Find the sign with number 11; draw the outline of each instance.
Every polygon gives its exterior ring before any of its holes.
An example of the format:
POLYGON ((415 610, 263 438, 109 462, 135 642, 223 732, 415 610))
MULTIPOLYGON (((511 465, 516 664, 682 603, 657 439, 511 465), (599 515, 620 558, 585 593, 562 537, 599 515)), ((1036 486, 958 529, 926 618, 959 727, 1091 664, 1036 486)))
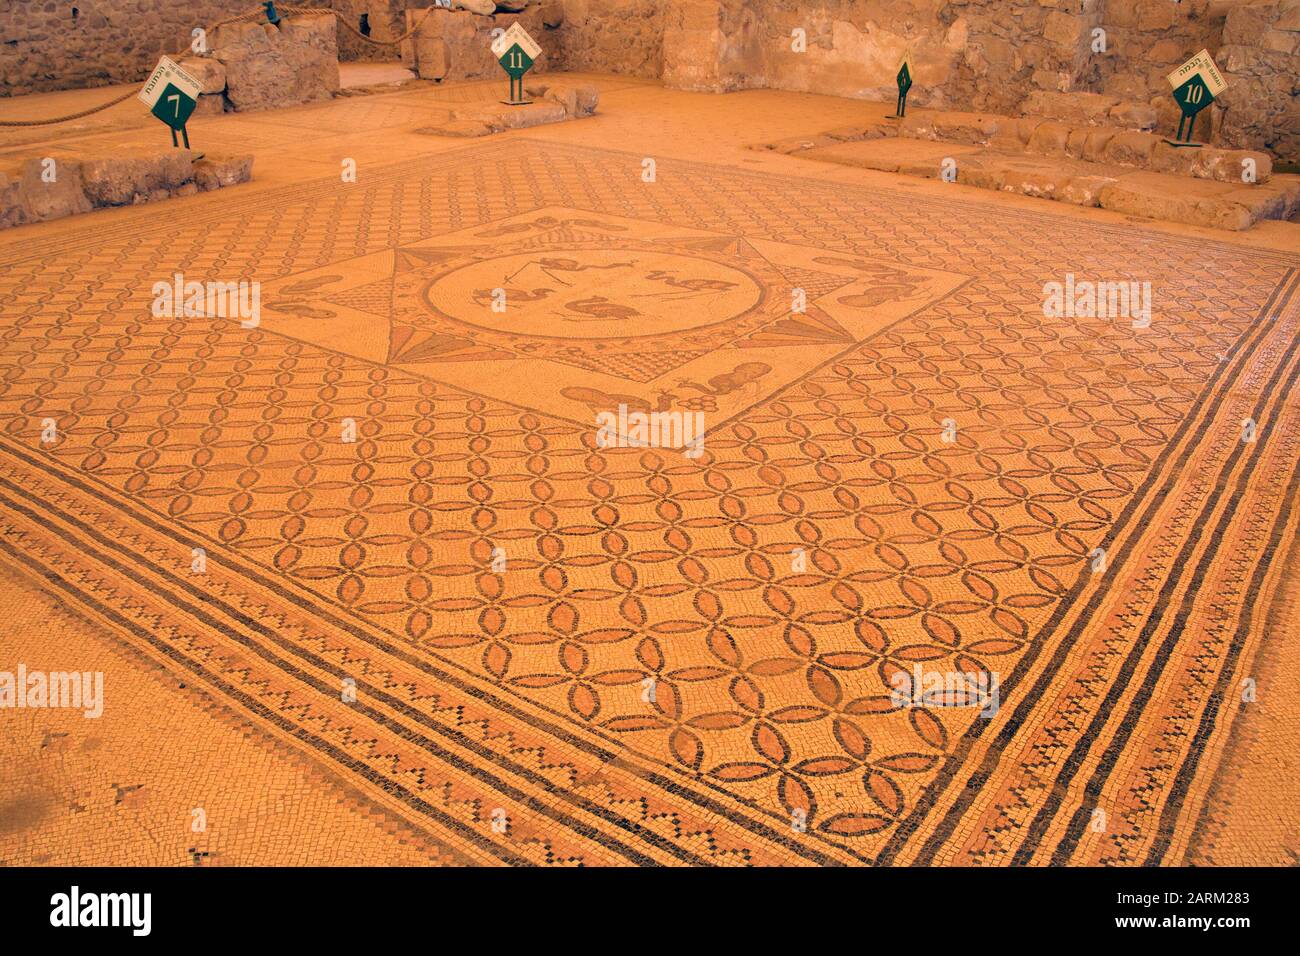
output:
POLYGON ((491 48, 498 61, 510 78, 510 98, 506 102, 511 105, 522 105, 527 102, 523 99, 523 77, 533 65, 536 59, 541 53, 541 48, 517 21, 493 41, 491 48))

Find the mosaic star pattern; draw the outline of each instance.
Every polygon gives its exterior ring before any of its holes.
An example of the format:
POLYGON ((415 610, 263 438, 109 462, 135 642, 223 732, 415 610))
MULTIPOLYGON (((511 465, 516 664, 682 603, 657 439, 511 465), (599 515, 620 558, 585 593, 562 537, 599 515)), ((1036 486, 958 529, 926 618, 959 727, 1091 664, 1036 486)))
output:
POLYGON ((363 185, 313 184, 146 235, 110 226, 92 239, 35 241, 0 277, 5 367, 0 384, 0 546, 8 560, 67 581, 70 602, 287 741, 348 774, 374 801, 475 861, 543 864, 1178 863, 1197 824, 1282 568, 1268 558, 1296 531, 1298 258, 980 207, 664 160, 653 185, 639 181, 639 157, 535 142, 480 147, 372 173, 363 185), (225 319, 152 317, 149 288, 178 270, 188 277, 261 280, 266 314, 256 330, 225 319), (708 433, 699 459, 665 448, 600 448, 592 415, 622 398, 635 407, 704 410, 708 433), (1152 326, 1042 314, 1042 286, 1068 273, 1153 283, 1152 326), (996 714, 923 694, 912 686, 922 672, 958 674, 1001 693, 996 714), (493 320, 492 290, 518 304, 493 320), (206 573, 191 572, 193 548, 206 551, 206 573), (807 293, 807 312, 790 311, 793 289, 807 293))

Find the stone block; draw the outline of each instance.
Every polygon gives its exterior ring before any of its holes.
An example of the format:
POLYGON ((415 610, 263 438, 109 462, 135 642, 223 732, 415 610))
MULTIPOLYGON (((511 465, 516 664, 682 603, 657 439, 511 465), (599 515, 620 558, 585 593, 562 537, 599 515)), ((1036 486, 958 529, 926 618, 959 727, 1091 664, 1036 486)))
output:
POLYGON ((1016 123, 1016 134, 1021 144, 1027 146, 1039 126, 1043 124, 1044 120, 1037 117, 1025 117, 1020 119, 1016 123))
POLYGON ((443 80, 450 72, 450 50, 446 40, 441 37, 421 37, 415 39, 415 60, 417 76, 422 79, 443 80))
POLYGON ((1300 174, 1280 174, 1272 176, 1267 183, 1245 188, 1249 190, 1248 195, 1265 197, 1265 201, 1272 203, 1274 200, 1270 197, 1277 197, 1276 215, 1270 218, 1292 221, 1300 221, 1300 174))
POLYGON ((1257 219, 1251 207, 1232 194, 1233 188, 1226 185, 1191 179, 1175 178, 1152 173, 1136 173, 1122 178, 1102 189, 1100 199, 1102 208, 1123 214, 1221 229, 1238 231, 1250 228, 1257 219))
POLYGON ((178 65, 201 84, 201 94, 220 94, 226 89, 226 72, 224 64, 214 57, 189 57, 180 60, 178 65))
POLYGON ((1196 149, 1175 147, 1162 140, 1156 144, 1151 154, 1148 164, 1148 168, 1156 172, 1190 176, 1194 175, 1193 170, 1198 160, 1197 154, 1201 151, 1196 149))
POLYGON ((1068 123, 1100 124, 1106 122, 1109 113, 1119 102, 1116 97, 1096 93, 1078 92, 1065 93, 1048 90, 1035 90, 1029 94, 1022 106, 1023 113, 1044 117, 1054 121, 1068 123))
MULTIPOLYGON (((1154 32, 1166 30, 1173 26, 1177 19, 1177 5, 1166 0, 1125 0, 1135 7, 1136 16, 1134 26, 1141 32, 1154 32)), ((1125 4, 1115 4, 1120 6, 1125 4)))
POLYGON ((543 24, 547 29, 557 29, 564 24, 565 14, 563 3, 559 0, 547 0, 541 7, 541 16, 543 24))
POLYGON ((1100 199, 1102 190, 1117 181, 1117 177, 1084 174, 1071 176, 1057 196, 1059 200, 1082 206, 1096 207, 1100 206, 1100 199))
POLYGON ((1157 110, 1148 103, 1122 102, 1112 108, 1107 115, 1109 125, 1131 130, 1150 131, 1156 127, 1158 120, 1157 110))
POLYGON ((1028 196, 1056 200, 1070 180, 1069 173, 1054 164, 1014 162, 1009 164, 1003 187, 1004 191, 1014 192, 1028 196))
POLYGON ((926 112, 913 111, 898 121, 898 135, 903 138, 933 140, 938 138, 935 129, 933 120, 934 114, 926 112))
POLYGON ((441 135, 461 137, 478 137, 490 135, 493 131, 489 126, 484 123, 472 120, 451 120, 437 127, 428 127, 416 129, 416 133, 427 135, 441 135))
POLYGON ((154 202, 249 180, 253 157, 210 157, 195 163, 193 151, 178 149, 132 149, 110 150, 101 149, 82 158, 57 158, 55 182, 45 182, 41 175, 45 168, 42 158, 21 160, 0 171, 0 228, 88 212, 92 209, 154 202))
POLYGON ((224 65, 226 73, 226 96, 233 109, 241 111, 281 107, 329 99, 339 87, 336 27, 333 15, 314 14, 284 18, 279 24, 239 23, 219 28, 213 41, 212 55, 224 65))
POLYGON ((1160 138, 1150 133, 1129 131, 1122 131, 1115 134, 1107 144, 1105 152, 1106 161, 1122 165, 1142 167, 1147 166, 1150 158, 1160 138))
POLYGON ((1027 145, 1030 152, 1046 155, 1065 155, 1067 151, 1068 141, 1073 128, 1064 123, 1050 121, 1039 124, 1035 129, 1027 145))
POLYGON ((224 94, 200 94, 194 115, 199 116, 209 116, 220 115, 225 112, 226 104, 224 94))
POLYGON ((1082 44, 1091 24, 1088 16, 1076 15, 1060 11, 1053 11, 1047 15, 1043 28, 1044 37, 1059 47, 1073 50, 1082 44))
POLYGON ((1004 188, 1008 169, 1007 158, 998 154, 988 153, 980 156, 965 157, 957 166, 957 182, 977 188, 1000 190, 1004 188))
POLYGON ((1106 150, 1110 141, 1118 131, 1114 129, 1100 126, 1089 131, 1084 143, 1081 158, 1087 161, 1100 163, 1106 161, 1106 150))
POLYGON ((207 191, 250 181, 253 163, 253 156, 249 155, 229 156, 209 155, 194 164, 194 181, 199 191, 207 191))
POLYGON ((1092 132, 1090 127, 1085 126, 1072 129, 1066 140, 1066 155, 1074 159, 1083 158, 1087 141, 1092 132))
POLYGON ((194 178, 193 154, 190 150, 176 149, 157 152, 130 152, 87 159, 82 164, 81 171, 84 191, 91 204, 97 207, 125 205, 135 202, 138 196, 153 196, 160 192, 169 197, 173 191, 194 178))
POLYGON ((56 175, 54 182, 45 182, 42 175, 45 167, 41 158, 34 158, 24 161, 22 168, 19 200, 25 210, 27 221, 31 222, 48 220, 90 211, 93 206, 83 190, 80 161, 57 158, 56 175))
POLYGON ((21 192, 21 175, 11 175, 8 171, 0 170, 0 228, 7 228, 28 222, 27 213, 22 201, 21 192))
POLYGON ((1253 165, 1254 183, 1259 184, 1267 182, 1272 174, 1272 159, 1267 153, 1249 150, 1235 150, 1207 147, 1200 149, 1183 151, 1194 153, 1193 159, 1192 174, 1200 178, 1235 184, 1247 184, 1243 176, 1250 160, 1253 165))
POLYGON ((979 145, 986 144, 997 134, 1004 123, 1014 123, 1010 118, 987 114, 964 112, 937 112, 930 115, 934 138, 942 141, 970 145, 979 145))
POLYGON ((875 125, 849 125, 826 131, 825 135, 834 140, 842 142, 851 142, 879 138, 884 135, 875 125))
POLYGON ((481 124, 493 132, 529 127, 562 121, 568 117, 563 103, 543 100, 520 106, 501 104, 480 105, 456 111, 452 116, 453 120, 481 124))

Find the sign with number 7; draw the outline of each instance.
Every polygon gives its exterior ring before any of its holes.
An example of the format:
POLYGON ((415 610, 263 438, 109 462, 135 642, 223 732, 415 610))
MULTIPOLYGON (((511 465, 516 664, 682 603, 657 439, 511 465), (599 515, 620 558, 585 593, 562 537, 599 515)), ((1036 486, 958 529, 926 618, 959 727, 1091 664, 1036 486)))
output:
POLYGON ((163 57, 139 93, 139 99, 149 107, 152 114, 167 125, 173 132, 173 143, 177 131, 184 132, 187 121, 196 109, 199 96, 202 90, 201 84, 167 57, 163 57))

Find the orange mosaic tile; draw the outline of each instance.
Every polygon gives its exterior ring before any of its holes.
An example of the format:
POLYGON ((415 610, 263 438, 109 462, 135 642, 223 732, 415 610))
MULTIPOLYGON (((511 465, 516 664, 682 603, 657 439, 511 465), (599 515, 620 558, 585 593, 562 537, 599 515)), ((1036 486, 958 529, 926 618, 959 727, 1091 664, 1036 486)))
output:
POLYGON ((1290 701, 1261 647, 1295 640, 1294 553, 1300 432, 1300 255, 1047 211, 794 174, 797 159, 756 167, 660 154, 649 182, 641 153, 598 147, 581 132, 494 140, 368 166, 355 185, 324 178, 229 194, 184 216, 163 212, 44 232, 5 248, 0 280, 0 560, 25 576, 3 588, 7 608, 34 607, 0 665, 102 671, 114 745, 97 759, 83 718, 35 711, 0 718, 20 773, 0 797, 0 860, 11 863, 339 863, 595 865, 1002 865, 1284 862, 1296 812, 1269 799, 1260 766, 1290 701), (1067 279, 1150 283, 1150 324, 1044 309, 1044 288, 1067 279), (258 316, 155 314, 156 283, 186 280, 260 283, 258 316), (203 844, 176 818, 204 800, 213 829, 203 844), (1267 840, 1234 836, 1244 817, 1277 815, 1267 840), (50 761, 48 740, 71 732, 73 760, 50 761), (68 656, 40 652, 45 623, 68 656), (79 813, 116 837, 91 840, 79 813))

